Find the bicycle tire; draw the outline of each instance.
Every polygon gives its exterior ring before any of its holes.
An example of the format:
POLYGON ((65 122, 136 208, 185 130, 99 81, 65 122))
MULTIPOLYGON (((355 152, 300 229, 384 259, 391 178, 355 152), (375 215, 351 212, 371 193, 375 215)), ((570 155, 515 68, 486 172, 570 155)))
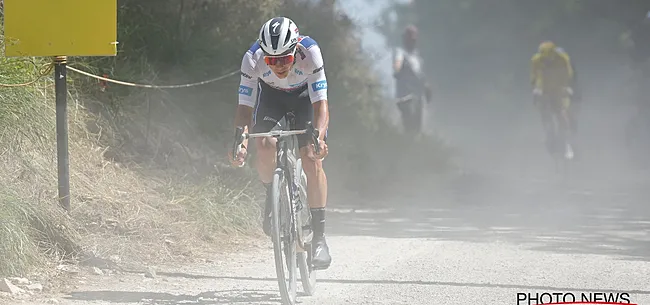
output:
POLYGON ((562 127, 567 127, 560 123, 561 117, 557 115, 553 115, 554 129, 553 137, 554 145, 554 151, 553 155, 555 162, 555 168, 556 174, 559 174, 566 183, 569 178, 570 168, 571 161, 565 156, 567 140, 567 134, 571 131, 562 127))
POLYGON ((289 221, 290 217, 286 202, 282 203, 282 193, 288 194, 287 183, 281 170, 277 169, 273 175, 272 190, 272 238, 274 253, 276 272, 282 303, 286 305, 293 305, 296 303, 297 287, 297 269, 296 265, 297 261, 295 237, 290 233, 283 241, 282 232, 290 232, 290 230, 285 230, 285 226, 290 225, 289 221), (288 271, 288 278, 285 272, 288 271), (287 269, 284 268, 286 262, 287 269))
MULTIPOLYGON (((297 258, 298 267, 300 272, 301 283, 303 288, 304 293, 309 296, 314 295, 316 287, 316 271, 312 268, 311 263, 311 256, 312 250, 311 243, 303 245, 303 251, 298 253, 297 258)), ((302 170, 301 163, 297 167, 300 173, 301 178, 300 181, 302 187, 306 192, 307 186, 307 179, 305 174, 302 170)), ((306 205, 301 208, 305 209, 309 209, 309 205, 306 205)), ((306 200, 306 193, 300 195, 305 197, 306 200)), ((302 201, 304 205, 305 201, 302 201)))
POLYGON ((308 296, 313 296, 315 292, 316 288, 316 271, 312 268, 310 263, 311 259, 311 254, 312 248, 311 244, 305 246, 304 249, 305 251, 298 253, 297 257, 298 261, 298 266, 300 271, 301 281, 304 293, 308 296))

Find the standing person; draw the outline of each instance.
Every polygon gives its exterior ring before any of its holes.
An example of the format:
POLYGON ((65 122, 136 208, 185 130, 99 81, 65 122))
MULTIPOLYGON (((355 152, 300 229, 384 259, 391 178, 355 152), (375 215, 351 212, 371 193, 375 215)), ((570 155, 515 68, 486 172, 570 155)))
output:
POLYGON ((627 147, 636 161, 641 161, 636 166, 648 166, 647 152, 650 147, 650 112, 650 10, 644 18, 635 23, 628 32, 623 35, 623 43, 626 50, 629 64, 634 75, 634 84, 635 90, 634 99, 635 107, 634 111, 626 125, 625 135, 627 147))
POLYGON ((402 47, 396 48, 393 61, 393 75, 395 79, 395 91, 398 102, 397 106, 400 112, 403 126, 406 133, 421 134, 423 125, 423 109, 424 101, 430 104, 431 96, 431 88, 427 79, 423 71, 423 61, 420 55, 417 47, 418 35, 418 29, 413 25, 409 25, 404 29, 402 37, 402 47))
POLYGON ((635 24, 625 38, 626 48, 631 66, 636 73, 638 85, 638 98, 639 112, 646 112, 646 110, 650 109, 650 100, 647 89, 650 82, 650 10, 644 18, 635 24))

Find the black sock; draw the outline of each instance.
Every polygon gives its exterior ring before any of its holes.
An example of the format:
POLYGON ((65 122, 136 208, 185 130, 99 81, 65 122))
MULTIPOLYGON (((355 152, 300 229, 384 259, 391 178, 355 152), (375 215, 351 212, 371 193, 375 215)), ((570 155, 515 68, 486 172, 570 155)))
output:
POLYGON ((312 228, 314 235, 314 237, 322 237, 324 236, 325 224, 325 208, 311 208, 310 211, 311 211, 312 219, 312 228))

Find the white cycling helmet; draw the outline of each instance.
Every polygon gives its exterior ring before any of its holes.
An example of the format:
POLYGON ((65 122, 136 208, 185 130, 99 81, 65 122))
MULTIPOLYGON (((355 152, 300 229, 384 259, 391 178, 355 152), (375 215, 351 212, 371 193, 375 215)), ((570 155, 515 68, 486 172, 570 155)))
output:
POLYGON ((261 47, 265 54, 273 56, 282 55, 293 54, 293 53, 298 42, 299 32, 298 28, 291 19, 284 17, 276 17, 267 21, 260 30, 258 39, 261 47))

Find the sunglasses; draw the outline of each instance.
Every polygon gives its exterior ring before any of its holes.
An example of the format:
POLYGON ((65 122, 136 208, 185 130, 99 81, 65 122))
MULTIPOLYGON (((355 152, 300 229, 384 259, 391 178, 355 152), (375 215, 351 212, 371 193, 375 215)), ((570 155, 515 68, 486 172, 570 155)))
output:
POLYGON ((271 66, 278 65, 284 65, 288 64, 293 63, 295 58, 293 54, 287 54, 289 55, 279 56, 265 56, 264 59, 267 65, 271 66))

